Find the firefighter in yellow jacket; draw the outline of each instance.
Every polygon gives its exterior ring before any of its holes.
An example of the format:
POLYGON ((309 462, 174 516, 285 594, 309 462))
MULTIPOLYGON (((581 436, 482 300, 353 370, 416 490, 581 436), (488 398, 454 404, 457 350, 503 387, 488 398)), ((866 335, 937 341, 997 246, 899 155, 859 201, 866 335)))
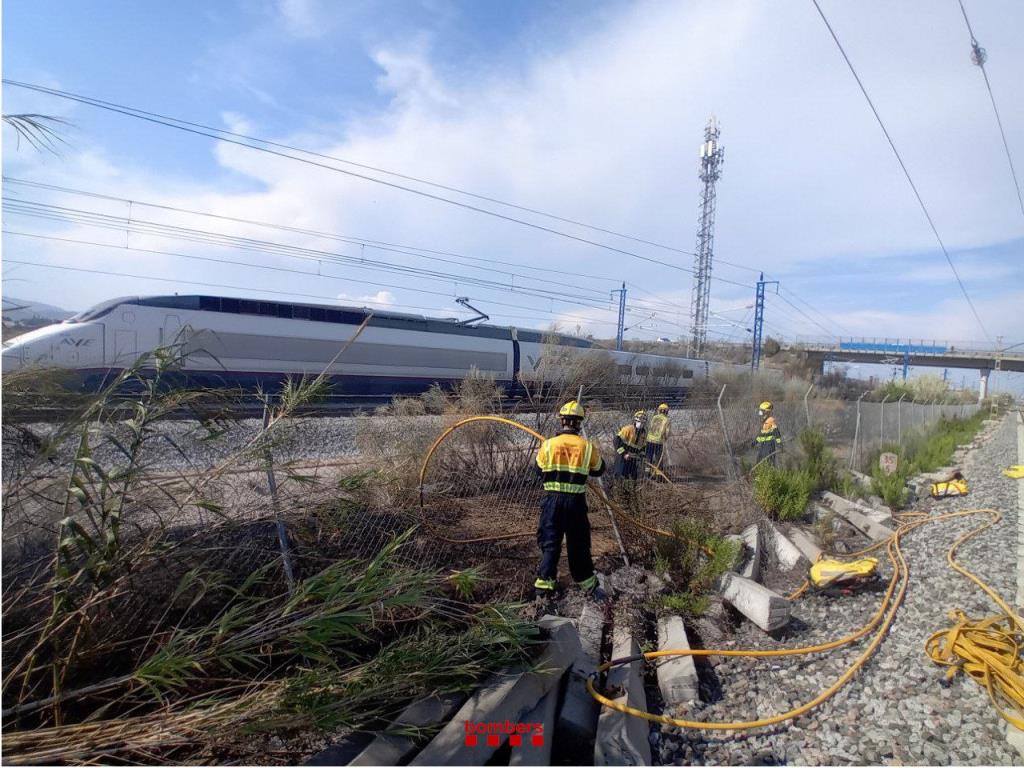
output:
POLYGON ((615 476, 620 479, 636 481, 639 477, 640 469, 644 461, 647 433, 646 429, 647 419, 645 411, 639 410, 634 413, 634 422, 621 428, 614 438, 613 443, 617 456, 615 476))
POLYGON ((782 442, 781 433, 772 414, 773 408, 772 403, 768 401, 760 402, 758 414, 762 421, 760 432, 754 439, 753 444, 757 449, 757 464, 767 464, 776 465, 777 453, 781 448, 782 442))
POLYGON ((585 409, 574 399, 560 409, 561 429, 557 435, 542 442, 536 458, 546 494, 543 500, 537 539, 542 554, 534 587, 538 598, 554 596, 563 537, 565 537, 570 575, 582 590, 601 600, 604 596, 593 568, 590 529, 585 491, 588 477, 597 477, 603 474, 605 466, 597 447, 580 435, 585 409))
POLYGON ((657 412, 650 420, 647 431, 646 458, 647 462, 653 466, 660 468, 663 457, 664 449, 670 436, 671 427, 669 419, 669 406, 665 402, 658 406, 657 412))

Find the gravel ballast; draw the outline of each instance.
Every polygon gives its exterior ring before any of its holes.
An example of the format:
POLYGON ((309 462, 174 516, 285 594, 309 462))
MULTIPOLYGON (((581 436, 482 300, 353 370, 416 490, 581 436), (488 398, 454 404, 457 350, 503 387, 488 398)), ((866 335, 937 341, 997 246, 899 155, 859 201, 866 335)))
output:
MULTIPOLYGON (((906 597, 885 640, 856 676, 832 698, 803 716, 775 726, 739 732, 661 729, 655 760, 663 764, 1023 764, 1020 755, 1006 742, 1006 725, 993 708, 983 687, 961 674, 946 684, 945 669, 934 665, 923 653, 926 637, 951 625, 947 612, 957 607, 974 619, 999 612, 991 600, 972 583, 948 567, 945 552, 957 537, 988 520, 980 515, 922 526, 902 539, 911 574, 906 597)), ((703 704, 669 713, 689 719, 728 722, 772 716, 808 702, 835 681, 866 648, 867 638, 827 654, 771 659, 720 659, 702 685, 703 704)), ((1008 415, 980 448, 969 453, 961 467, 971 486, 971 495, 959 498, 920 501, 910 509, 934 513, 991 507, 1003 513, 1001 522, 959 548, 959 560, 1012 603, 1017 583, 1018 482, 1001 475, 1002 468, 1018 463, 1016 419, 1008 415)), ((881 592, 865 592, 845 597, 804 596, 794 603, 792 624, 773 639, 745 622, 724 646, 735 648, 801 647, 841 637, 864 625, 878 608, 881 592)), ((891 575, 891 567, 883 553, 883 582, 891 575)))

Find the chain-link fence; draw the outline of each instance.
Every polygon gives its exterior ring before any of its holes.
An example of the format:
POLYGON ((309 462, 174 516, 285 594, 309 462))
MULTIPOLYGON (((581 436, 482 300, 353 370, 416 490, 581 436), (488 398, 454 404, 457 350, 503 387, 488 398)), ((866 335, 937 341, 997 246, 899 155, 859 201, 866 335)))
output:
MULTIPOLYGON (((720 385, 703 382, 686 392, 636 385, 592 384, 578 376, 510 401, 485 380, 468 382, 458 393, 435 393, 396 404, 379 412, 351 418, 289 418, 264 441, 257 420, 201 427, 176 420, 159 422, 137 461, 126 496, 139 506, 124 513, 138 533, 157 526, 179 537, 232 521, 260 531, 260 555, 306 542, 306 557, 320 564, 322 553, 371 557, 402 531, 416 529, 404 554, 418 566, 459 569, 479 566, 515 593, 536 556, 535 531, 543 490, 534 461, 539 441, 558 432, 558 407, 567 400, 581 397, 588 414, 583 426, 609 467, 603 480, 589 492, 595 555, 609 563, 625 556, 639 560, 651 555, 656 534, 684 518, 698 518, 718 533, 734 533, 757 517, 750 484, 760 400, 770 399, 783 437, 783 455, 796 451, 799 433, 809 427, 821 431, 841 466, 866 471, 869 456, 881 446, 904 443, 944 417, 967 417, 979 406, 898 401, 874 402, 818 398, 808 385, 745 377, 720 385), (646 467, 634 481, 618 476, 614 438, 639 409, 653 415, 662 401, 670 406, 670 434, 656 467, 646 467), (425 468, 423 464, 437 438, 462 419, 493 414, 513 422, 476 423, 454 430, 440 442, 425 468), (283 519, 287 536, 274 532, 283 519)), ((7 471, 4 523, 5 555, 49 547, 64 515, 62 493, 74 456, 74 438, 35 464, 26 477, 7 471)), ((117 444, 124 442, 124 426, 98 424, 91 442, 92 459, 108 472, 119 472, 117 444)), ((7 452, 4 469, 20 466, 7 452)))

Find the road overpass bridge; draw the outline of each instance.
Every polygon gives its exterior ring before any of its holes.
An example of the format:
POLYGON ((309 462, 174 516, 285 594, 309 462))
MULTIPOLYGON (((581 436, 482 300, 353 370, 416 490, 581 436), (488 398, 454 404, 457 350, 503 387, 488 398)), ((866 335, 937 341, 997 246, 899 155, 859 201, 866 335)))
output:
POLYGON ((979 397, 984 398, 987 394, 989 375, 993 370, 1024 373, 1024 342, 1007 345, 982 346, 972 342, 951 342, 947 341, 876 338, 840 338, 826 340, 797 340, 793 345, 783 345, 783 349, 801 350, 823 370, 826 362, 851 362, 902 365, 904 379, 910 366, 927 366, 947 368, 976 369, 980 375, 979 397))

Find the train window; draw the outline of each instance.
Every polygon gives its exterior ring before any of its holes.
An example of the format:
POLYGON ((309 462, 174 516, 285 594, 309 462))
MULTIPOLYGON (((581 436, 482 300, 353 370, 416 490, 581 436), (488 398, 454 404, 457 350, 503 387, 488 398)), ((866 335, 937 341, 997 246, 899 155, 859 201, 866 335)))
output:
POLYGON ((637 366, 636 373, 638 376, 645 377, 650 375, 652 371, 652 368, 648 366, 637 366))
POLYGON ((682 378, 686 379, 690 379, 694 378, 694 371, 690 369, 684 369, 682 372, 682 378))
POLYGON ((261 315, 277 316, 277 304, 269 302, 260 302, 258 313, 261 315))
POLYGON ((627 364, 621 364, 617 366, 618 371, 621 376, 632 376, 632 366, 627 364))
POLYGON ((292 317, 296 319, 310 319, 310 314, 311 308, 304 306, 294 306, 292 309, 292 317))
POLYGON ((325 318, 327 322, 336 323, 340 323, 344 322, 343 314, 339 310, 326 309, 325 312, 325 318))
POLYGON ((240 306, 240 300, 233 298, 222 298, 220 302, 221 307, 221 311, 231 313, 238 313, 241 311, 240 306))
POLYGON ((199 303, 199 309, 206 311, 220 311, 221 305, 221 300, 219 297, 201 296, 199 303))
POLYGON ((238 312, 244 314, 259 314, 259 302, 248 300, 241 300, 238 302, 239 306, 238 312))
POLYGON ((288 304, 277 304, 276 306, 277 310, 276 315, 281 318, 293 318, 293 307, 288 304))
POLYGON ((325 320, 325 309, 318 307, 310 307, 310 313, 309 318, 314 321, 321 321, 321 322, 325 320))

